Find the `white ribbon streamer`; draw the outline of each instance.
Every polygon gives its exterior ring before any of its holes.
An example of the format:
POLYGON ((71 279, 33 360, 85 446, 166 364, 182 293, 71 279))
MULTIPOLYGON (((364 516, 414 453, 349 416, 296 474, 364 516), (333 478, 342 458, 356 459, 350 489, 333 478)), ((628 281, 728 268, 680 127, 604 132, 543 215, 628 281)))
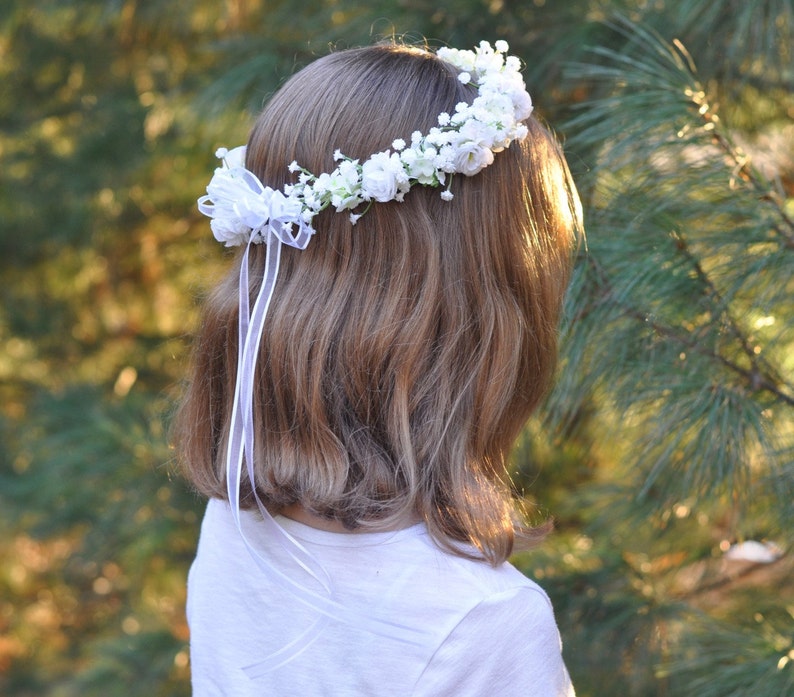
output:
MULTIPOLYGON (((265 507, 256 491, 254 465, 256 429, 253 416, 253 403, 257 358, 267 312, 272 300, 279 268, 282 244, 304 250, 311 238, 311 228, 294 221, 289 210, 284 210, 279 201, 264 223, 259 218, 257 227, 251 234, 241 261, 239 287, 238 364, 226 462, 227 492, 233 518, 245 545, 257 565, 273 582, 320 615, 312 625, 295 639, 261 662, 243 669, 253 680, 290 661, 317 639, 326 623, 330 620, 414 645, 426 645, 432 634, 432 630, 412 627, 341 604, 335 598, 332 580, 324 567, 303 545, 276 522, 265 507), (241 515, 241 490, 243 461, 267 537, 280 544, 290 559, 318 585, 322 592, 317 592, 278 568, 268 560, 262 550, 257 549, 244 531, 241 515), (251 245, 264 240, 267 246, 263 280, 253 307, 249 307, 249 254, 251 245)), ((254 175, 246 172, 245 182, 248 190, 265 189, 254 175)), ((251 207, 234 203, 238 215, 244 219, 252 214, 251 207)), ((213 209, 203 201, 206 210, 213 209)))

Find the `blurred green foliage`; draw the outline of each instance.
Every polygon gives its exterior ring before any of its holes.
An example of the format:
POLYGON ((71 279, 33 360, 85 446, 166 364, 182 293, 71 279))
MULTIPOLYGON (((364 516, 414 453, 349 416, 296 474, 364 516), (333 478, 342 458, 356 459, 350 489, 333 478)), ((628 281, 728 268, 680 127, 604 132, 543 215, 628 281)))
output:
POLYGON ((184 588, 203 505, 175 475, 167 442, 168 415, 177 396, 200 298, 228 263, 194 206, 212 168, 214 147, 242 142, 261 102, 297 69, 332 48, 364 44, 388 35, 463 47, 503 37, 526 63, 525 75, 539 113, 560 131, 585 204, 588 233, 570 295, 559 382, 541 418, 529 424, 514 454, 515 487, 557 522, 557 531, 542 550, 518 555, 515 561, 544 585, 555 601, 569 666, 580 695, 781 697, 794 691, 794 577, 791 553, 794 482, 794 306, 794 132, 792 0, 570 1, 465 0, 443 7, 420 0, 354 2, 66 0, 8 0, 0 22, 0 694, 32 696, 189 694, 184 588), (785 554, 772 564, 732 561, 723 554, 735 541, 775 539, 785 554))

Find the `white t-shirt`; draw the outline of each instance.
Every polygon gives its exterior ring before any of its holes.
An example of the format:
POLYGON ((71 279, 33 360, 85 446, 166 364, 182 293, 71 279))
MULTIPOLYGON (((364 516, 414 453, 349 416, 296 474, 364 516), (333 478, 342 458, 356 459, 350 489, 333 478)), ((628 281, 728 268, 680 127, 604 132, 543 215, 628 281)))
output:
MULTIPOLYGON (((393 532, 344 534, 323 531, 280 516, 277 521, 316 558, 332 579, 334 596, 343 606, 393 619, 398 624, 423 630, 423 642, 408 643, 332 620, 323 621, 319 630, 310 634, 299 655, 287 651, 288 662, 252 679, 243 669, 272 659, 280 650, 297 640, 318 619, 318 614, 271 581, 254 562, 234 522, 227 502, 212 499, 207 506, 197 553, 189 575, 187 612, 191 633, 191 666, 194 697, 260 697, 266 695, 309 697, 407 696, 572 697, 574 692, 561 656, 561 644, 550 602, 542 589, 506 562, 498 568, 444 552, 434 544, 423 524, 393 532)), ((275 565, 282 564, 284 553, 266 536, 258 513, 243 512, 245 537, 275 565)))

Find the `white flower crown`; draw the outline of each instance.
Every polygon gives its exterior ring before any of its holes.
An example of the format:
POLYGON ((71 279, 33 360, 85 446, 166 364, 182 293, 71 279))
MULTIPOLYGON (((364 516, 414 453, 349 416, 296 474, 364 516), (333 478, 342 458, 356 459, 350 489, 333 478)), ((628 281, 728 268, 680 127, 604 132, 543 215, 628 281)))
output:
POLYGON ((245 145, 231 150, 220 148, 215 154, 223 160, 223 166, 216 169, 204 196, 197 200, 199 210, 212 219, 211 228, 216 239, 228 246, 267 241, 269 231, 284 243, 305 247, 305 243, 295 244, 296 239, 307 240, 315 231, 311 224, 314 216, 331 205, 339 213, 366 205, 362 212, 349 214, 354 225, 373 202, 401 201, 413 185, 436 186, 447 185, 441 196, 445 201, 454 198, 450 188, 453 173, 473 176, 492 163, 494 154, 527 135, 527 127, 521 122, 531 115, 533 107, 522 77, 518 58, 505 55, 509 45, 504 41, 496 41, 494 49, 486 40, 473 50, 439 48, 436 56, 461 71, 457 77, 462 83, 476 86, 479 93, 471 104, 457 103, 453 114, 440 113, 437 124, 426 136, 416 130, 410 137, 410 147, 401 137, 393 141, 391 150, 376 153, 363 163, 335 151, 334 158, 339 164, 332 172, 315 175, 293 162, 289 166, 289 172, 298 173, 298 183, 286 185, 281 192, 264 186, 255 175, 244 167, 245 145))

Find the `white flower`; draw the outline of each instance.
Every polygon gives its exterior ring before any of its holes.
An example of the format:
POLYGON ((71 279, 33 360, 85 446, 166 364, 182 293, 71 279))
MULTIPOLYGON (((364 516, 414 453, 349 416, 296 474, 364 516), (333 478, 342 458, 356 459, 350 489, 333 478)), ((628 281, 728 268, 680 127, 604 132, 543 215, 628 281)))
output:
POLYGON ((481 41, 474 61, 475 65, 475 69, 478 74, 487 73, 499 73, 503 67, 504 59, 500 52, 494 52, 488 41, 481 41))
POLYGON ((436 169, 436 159, 438 152, 435 148, 430 147, 421 152, 413 148, 405 150, 401 155, 401 157, 409 176, 422 185, 435 185, 438 181, 436 169))
POLYGON ((324 173, 319 176, 311 187, 307 187, 304 191, 304 197, 308 205, 313 206, 316 199, 330 203, 338 212, 356 207, 362 200, 359 194, 359 174, 357 161, 343 160, 337 168, 331 173, 324 173))
POLYGON ((436 127, 432 127, 424 140, 424 144, 420 142, 414 147, 419 148, 425 147, 429 145, 440 147, 450 142, 452 135, 451 131, 442 130, 436 127))
POLYGON ((239 146, 229 150, 227 150, 223 158, 226 166, 231 169, 238 167, 241 168, 245 167, 246 150, 246 146, 239 146))
POLYGON ((337 169, 339 175, 343 180, 347 188, 352 192, 358 185, 359 175, 358 160, 346 160, 341 162, 337 169))
POLYGON ((269 202, 274 190, 262 186, 258 179, 247 170, 222 168, 217 168, 207 188, 207 195, 199 200, 199 210, 212 218, 211 228, 216 239, 226 246, 234 246, 247 243, 252 230, 260 229, 267 224, 270 216, 269 202))
POLYGON ((462 125, 461 130, 465 129, 473 120, 490 126, 492 131, 498 130, 508 132, 516 123, 514 103, 509 95, 498 93, 485 93, 477 98, 470 107, 468 122, 462 125))
POLYGON ((494 158, 494 154, 490 148, 484 146, 472 141, 458 145, 454 161, 455 172, 463 174, 467 176, 472 176, 478 173, 485 167, 491 164, 494 158))
POLYGON ((302 168, 298 165, 297 161, 293 160, 289 165, 288 167, 288 171, 292 173, 298 172, 302 168))
POLYGON ((452 145, 446 144, 439 149, 435 162, 436 168, 440 170, 439 177, 439 181, 442 185, 444 182, 444 172, 449 173, 454 173, 454 161, 456 150, 452 145))
MULTIPOLYGON (((474 152, 480 150, 487 150, 491 152, 503 148, 504 135, 495 125, 472 119, 465 122, 459 130, 452 134, 452 144, 454 148, 453 161, 455 165, 455 171, 459 171, 471 176, 469 167, 465 167, 466 171, 459 169, 460 160, 459 156, 461 152, 465 152, 467 158, 474 152)), ((490 163, 483 154, 476 159, 484 161, 483 167, 490 163)), ((480 172, 476 168, 473 173, 480 172)))
POLYGON ((447 201, 451 201, 454 197, 454 196, 451 191, 450 192, 447 188, 446 190, 442 191, 440 195, 443 200, 447 201))
POLYGON ((518 125, 514 128, 513 133, 514 140, 521 141, 528 135, 528 129, 526 125, 522 123, 518 125))
POLYGON ((437 50, 437 54, 443 61, 451 64, 461 70, 472 72, 475 66, 475 53, 472 51, 455 49, 443 47, 437 50))
POLYGON ((396 151, 401 151, 406 147, 406 143, 405 142, 402 138, 398 138, 393 141, 392 146, 396 151))
POLYGON ((319 175, 311 186, 307 186, 303 195, 307 197, 311 195, 320 196, 328 192, 331 178, 331 174, 323 173, 319 175))
POLYGON ((503 53, 507 53, 509 49, 508 43, 504 40, 497 40, 494 44, 496 51, 503 53))
POLYGON ((380 202, 394 201, 399 190, 407 189, 408 179, 403 168, 399 155, 390 153, 386 151, 374 155, 362 165, 362 191, 365 199, 373 199, 380 202))
POLYGON ((468 72, 461 72, 458 76, 458 80, 464 85, 468 84, 471 80, 471 74, 468 72))
POLYGON ((321 205, 321 201, 316 198, 314 189, 308 186, 303 188, 301 193, 304 206, 312 212, 318 211, 321 205))
POLYGON ((530 95, 525 91, 517 91, 511 94, 514 108, 514 116, 517 121, 522 121, 528 118, 531 114, 533 110, 533 105, 530 95))
POLYGON ((251 231, 240 219, 220 217, 222 218, 212 218, 210 222, 210 226, 214 236, 217 241, 222 243, 227 247, 237 246, 247 243, 251 231))

